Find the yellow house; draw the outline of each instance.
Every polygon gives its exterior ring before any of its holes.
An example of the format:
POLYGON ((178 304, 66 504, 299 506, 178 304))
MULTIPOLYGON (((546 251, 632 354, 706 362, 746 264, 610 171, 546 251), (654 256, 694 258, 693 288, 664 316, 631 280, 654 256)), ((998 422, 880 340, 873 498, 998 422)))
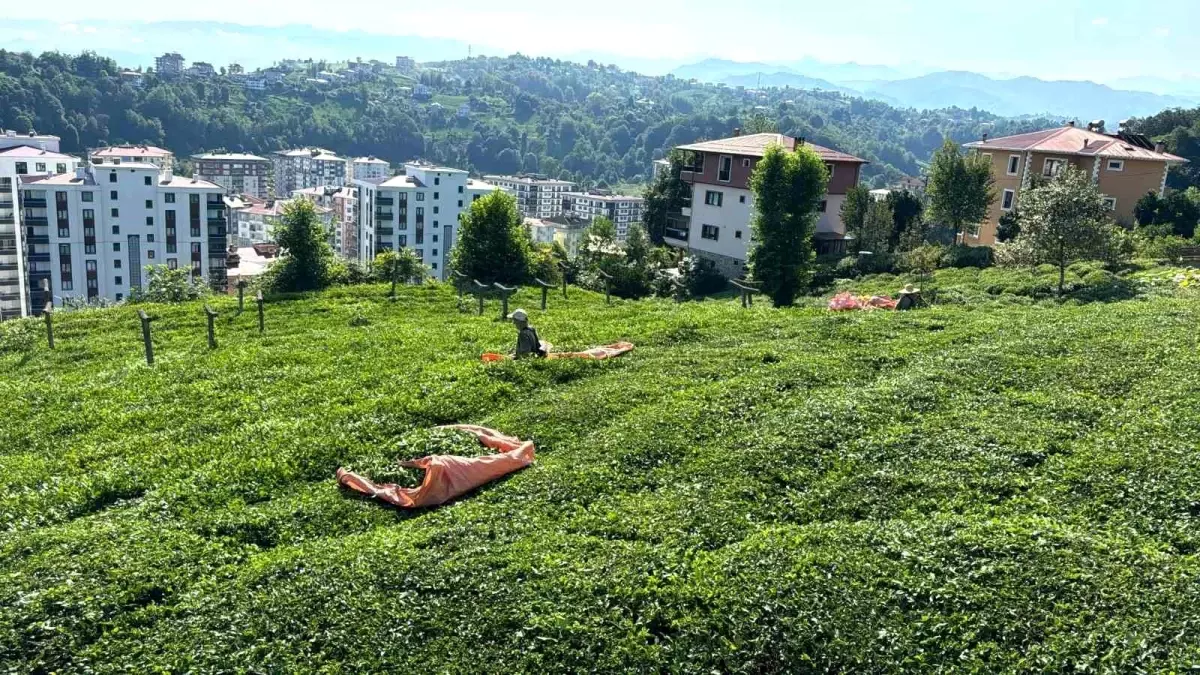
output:
POLYGON ((1035 176, 1052 177, 1068 165, 1087 172, 1102 193, 1117 222, 1132 225, 1134 206, 1148 191, 1163 196, 1169 167, 1188 161, 1180 157, 1165 152, 1161 143, 1155 144, 1144 136, 1123 131, 1116 134, 1103 133, 1100 126, 1088 125, 1087 129, 1077 127, 1071 122, 1060 128, 968 143, 965 147, 990 159, 997 194, 985 221, 965 234, 965 243, 972 245, 994 245, 997 225, 1003 214, 1018 208, 1022 191, 1029 188, 1035 176))

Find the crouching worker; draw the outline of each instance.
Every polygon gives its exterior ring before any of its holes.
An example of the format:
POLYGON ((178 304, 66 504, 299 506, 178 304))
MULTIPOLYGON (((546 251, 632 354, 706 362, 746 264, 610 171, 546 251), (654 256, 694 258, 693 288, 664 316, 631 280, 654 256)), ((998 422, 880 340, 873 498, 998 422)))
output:
POLYGON ((547 356, 549 346, 540 340, 535 328, 529 324, 527 313, 522 309, 517 309, 507 316, 514 324, 518 332, 516 351, 514 357, 518 359, 529 357, 543 358, 547 356))

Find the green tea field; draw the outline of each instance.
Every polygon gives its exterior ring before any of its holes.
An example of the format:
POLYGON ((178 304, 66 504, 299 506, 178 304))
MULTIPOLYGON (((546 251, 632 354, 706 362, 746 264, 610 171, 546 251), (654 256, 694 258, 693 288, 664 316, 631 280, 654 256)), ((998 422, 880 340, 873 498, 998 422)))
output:
POLYGON ((0 342, 0 672, 656 673, 937 672, 1185 672, 1200 668, 1200 308, 1195 297, 1154 297, 1111 302, 941 305, 919 311, 834 314, 817 307, 742 309, 735 300, 612 302, 580 290, 541 313, 531 290, 518 296, 544 339, 565 350, 629 339, 638 348, 612 361, 479 362, 481 351, 511 349, 516 335, 491 302, 484 317, 456 310, 452 290, 434 285, 404 289, 395 303, 376 285, 270 302, 261 336, 252 310, 235 316, 236 300, 217 299, 217 350, 207 349, 201 305, 152 306, 156 364, 146 367, 136 313, 130 307, 57 315, 55 351, 47 349, 40 322, 5 325, 0 342), (537 443, 537 463, 442 507, 405 512, 339 489, 333 474, 342 465, 379 478, 395 476, 395 460, 460 445, 428 431, 445 423, 483 424, 537 443))

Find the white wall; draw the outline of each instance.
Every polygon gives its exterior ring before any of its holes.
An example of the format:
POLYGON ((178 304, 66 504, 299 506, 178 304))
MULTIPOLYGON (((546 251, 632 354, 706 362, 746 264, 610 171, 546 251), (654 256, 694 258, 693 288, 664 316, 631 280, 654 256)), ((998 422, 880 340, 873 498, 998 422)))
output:
POLYGON ((846 198, 845 194, 841 195, 827 195, 826 200, 826 210, 821 216, 816 226, 816 232, 835 232, 839 234, 845 234, 845 229, 840 217, 840 210, 846 198))
POLYGON ((746 259, 750 237, 750 225, 753 197, 749 190, 696 183, 692 203, 692 212, 688 247, 741 260, 746 259), (704 239, 701 235, 703 225, 716 225, 719 229, 718 241, 704 239), (705 204, 706 193, 711 191, 723 194, 721 207, 705 204), (739 231, 742 237, 737 237, 739 231))

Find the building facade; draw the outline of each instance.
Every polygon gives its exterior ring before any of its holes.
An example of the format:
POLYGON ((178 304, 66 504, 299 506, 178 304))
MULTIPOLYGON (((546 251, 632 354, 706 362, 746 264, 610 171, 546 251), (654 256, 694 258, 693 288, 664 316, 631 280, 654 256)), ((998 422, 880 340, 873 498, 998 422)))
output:
POLYGON ((685 165, 679 179, 692 188, 691 204, 680 213, 671 215, 665 233, 665 242, 712 260, 722 274, 731 277, 744 276, 750 241, 750 223, 753 210, 753 195, 749 188, 749 178, 768 146, 778 145, 791 152, 799 145, 806 145, 820 156, 829 172, 829 182, 814 236, 818 253, 836 253, 845 249, 846 229, 840 218, 840 210, 848 190, 859 183, 861 167, 867 162, 857 157, 780 134, 762 133, 698 143, 678 147, 685 153, 685 165))
POLYGON ((171 151, 159 147, 144 145, 121 145, 95 149, 90 154, 93 162, 109 164, 119 161, 125 163, 147 163, 156 165, 161 169, 168 169, 173 167, 174 156, 171 151))
POLYGON ((48 217, 45 204, 38 205, 37 200, 24 200, 31 205, 27 207, 21 198, 21 187, 24 182, 59 173, 73 172, 79 160, 74 157, 34 147, 17 145, 0 148, 0 321, 29 315, 34 306, 44 306, 46 299, 40 281, 50 273, 49 262, 42 259, 48 250, 48 217), (38 284, 30 286, 31 272, 38 284), (24 218, 25 208, 29 209, 29 219, 24 218))
MULTIPOLYGON (((48 223, 45 249, 36 249, 32 262, 46 263, 46 277, 56 306, 66 299, 122 301, 145 283, 144 267, 158 264, 188 269, 218 290, 226 288, 226 219, 221 187, 195 178, 177 177, 153 164, 124 162, 83 165, 68 173, 22 181, 21 194, 25 215, 48 223)), ((31 269, 29 281, 36 280, 31 269)))
POLYGON ((196 177, 219 185, 225 189, 226 194, 243 194, 262 199, 269 196, 272 162, 264 157, 242 153, 208 154, 194 155, 196 177))
POLYGON ((496 189, 493 185, 471 179, 465 171, 422 163, 405 163, 405 175, 393 177, 381 182, 357 181, 358 235, 358 260, 366 265, 379 252, 408 248, 424 261, 431 276, 444 280, 461 213, 470 207, 471 202, 496 189))
MULTIPOLYGON (((281 223, 285 208, 291 200, 252 201, 244 207, 232 209, 234 245, 239 248, 261 244, 275 243, 276 229, 281 223)), ((318 204, 315 206, 317 218, 332 245, 332 210, 318 204)))
POLYGON ((498 187, 516 198, 518 207, 523 215, 530 218, 547 219, 562 216, 564 212, 564 200, 567 193, 575 189, 574 183, 535 175, 484 175, 483 181, 498 187))
POLYGON ((387 161, 371 156, 366 157, 359 157, 352 160, 351 165, 352 178, 356 180, 384 180, 390 176, 390 165, 387 161))
POLYGON ((358 216, 357 203, 357 189, 353 185, 335 188, 331 187, 307 188, 293 192, 293 197, 306 199, 318 206, 330 211, 329 229, 330 233, 330 244, 338 255, 357 260, 357 220, 358 216))
POLYGON ((303 148, 299 149, 275 152, 272 158, 274 177, 274 197, 288 197, 296 190, 305 188, 325 186, 340 187, 348 184, 348 166, 346 160, 327 150, 316 148, 303 148))
POLYGON ((60 152, 60 137, 52 135, 38 134, 32 131, 26 134, 21 134, 13 130, 2 130, 0 134, 0 149, 22 146, 27 146, 54 152, 60 152))
POLYGON ((993 245, 996 241, 996 232, 1001 216, 1018 208, 1022 193, 1038 180, 1052 178, 1068 166, 1087 172, 1101 192, 1116 221, 1126 225, 1133 225, 1135 204, 1148 193, 1164 195, 1169 168, 1187 162, 1184 158, 1165 152, 1163 147, 1143 136, 1122 131, 1116 134, 1108 134, 1095 127, 1082 129, 1072 122, 1063 127, 1020 135, 978 141, 964 144, 969 151, 983 155, 990 162, 995 183, 996 197, 984 222, 968 228, 964 235, 964 243, 972 245, 993 245))
POLYGON ((169 78, 177 77, 181 75, 184 69, 184 58, 178 53, 166 53, 161 56, 155 58, 155 69, 160 77, 169 78))
POLYGON ((628 232, 630 226, 641 222, 644 203, 644 199, 640 197, 613 194, 602 191, 593 191, 585 193, 579 192, 564 193, 564 212, 567 217, 581 219, 590 222, 598 217, 606 217, 615 224, 618 239, 624 240, 628 232))

